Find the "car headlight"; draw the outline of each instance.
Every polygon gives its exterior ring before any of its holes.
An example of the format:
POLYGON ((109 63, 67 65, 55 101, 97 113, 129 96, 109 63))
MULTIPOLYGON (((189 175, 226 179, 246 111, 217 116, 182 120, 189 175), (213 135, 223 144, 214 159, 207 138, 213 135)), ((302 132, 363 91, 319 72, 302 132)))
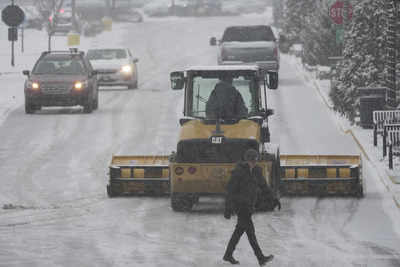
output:
POLYGON ((123 67, 122 65, 121 71, 126 74, 128 74, 132 73, 132 66, 130 65, 124 65, 123 67))
POLYGON ((40 84, 37 82, 32 81, 28 81, 27 86, 27 88, 31 88, 33 90, 39 90, 40 88, 40 84))
POLYGON ((87 87, 88 86, 88 82, 86 81, 76 81, 74 84, 74 89, 79 90, 81 90, 87 87))

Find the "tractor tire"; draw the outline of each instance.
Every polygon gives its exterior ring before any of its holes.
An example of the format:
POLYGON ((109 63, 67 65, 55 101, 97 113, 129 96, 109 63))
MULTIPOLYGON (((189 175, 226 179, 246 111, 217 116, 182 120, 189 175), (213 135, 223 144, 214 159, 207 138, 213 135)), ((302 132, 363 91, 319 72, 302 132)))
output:
POLYGON ((180 193, 172 193, 171 196, 171 206, 174 211, 181 212, 186 212, 191 210, 194 204, 195 200, 190 194, 180 193))

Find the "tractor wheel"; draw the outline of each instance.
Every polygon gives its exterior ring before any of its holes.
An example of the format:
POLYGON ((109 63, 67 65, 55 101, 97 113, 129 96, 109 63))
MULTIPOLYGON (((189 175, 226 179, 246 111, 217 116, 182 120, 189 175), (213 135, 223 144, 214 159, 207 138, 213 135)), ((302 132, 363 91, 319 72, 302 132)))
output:
POLYGON ((191 210, 194 204, 194 200, 196 200, 190 194, 180 193, 172 193, 171 196, 171 206, 174 211, 182 212, 189 211, 191 210))

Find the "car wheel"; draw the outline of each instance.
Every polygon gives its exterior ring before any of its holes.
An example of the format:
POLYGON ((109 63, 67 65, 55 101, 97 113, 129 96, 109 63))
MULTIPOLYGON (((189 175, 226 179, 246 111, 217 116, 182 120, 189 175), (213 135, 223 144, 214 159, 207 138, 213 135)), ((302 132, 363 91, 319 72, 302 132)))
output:
POLYGON ((25 112, 26 114, 30 114, 34 113, 35 109, 34 103, 33 105, 30 100, 26 98, 25 101, 25 112))
POLYGON ((96 110, 98 109, 99 95, 98 90, 96 90, 96 97, 93 102, 93 109, 96 110))
POLYGON ((94 101, 89 97, 83 107, 85 108, 83 109, 84 113, 91 113, 93 110, 93 103, 94 101))
POLYGON ((137 89, 138 87, 138 81, 136 77, 136 80, 132 81, 132 83, 128 85, 128 89, 137 89))

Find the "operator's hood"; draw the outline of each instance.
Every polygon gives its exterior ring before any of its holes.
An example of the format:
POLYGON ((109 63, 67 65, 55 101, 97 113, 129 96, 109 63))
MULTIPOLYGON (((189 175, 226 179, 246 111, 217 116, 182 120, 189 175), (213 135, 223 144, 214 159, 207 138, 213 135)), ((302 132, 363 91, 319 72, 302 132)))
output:
POLYGON ((38 75, 32 74, 29 78, 29 80, 39 82, 60 83, 73 83, 77 81, 83 81, 87 80, 87 76, 79 75, 66 75, 44 74, 38 75))
POLYGON ((128 60, 124 59, 125 60, 91 60, 90 62, 93 67, 95 70, 108 69, 113 69, 117 70, 121 69, 122 66, 130 64, 128 60))
MULTIPOLYGON (((221 124, 221 129, 225 138, 232 139, 248 139, 260 141, 260 126, 258 123, 248 120, 240 120, 239 122, 232 124, 221 124)), ((181 128, 180 135, 180 140, 201 139, 208 139, 215 134, 212 133, 216 130, 216 124, 207 124, 200 120, 194 119, 183 124, 181 128)))

